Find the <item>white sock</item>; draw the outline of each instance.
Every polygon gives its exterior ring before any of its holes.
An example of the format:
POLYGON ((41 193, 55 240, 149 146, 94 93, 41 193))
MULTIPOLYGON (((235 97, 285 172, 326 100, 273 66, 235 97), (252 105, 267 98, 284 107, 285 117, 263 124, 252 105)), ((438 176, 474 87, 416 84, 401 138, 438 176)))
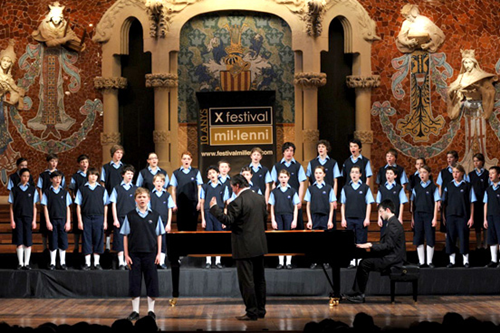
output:
POLYGON ((221 262, 221 256, 216 256, 215 264, 216 262, 216 264, 220 264, 221 262))
POLYGON ((491 261, 496 263, 498 262, 498 258, 497 245, 492 245, 491 247, 490 245, 491 261))
POLYGON ((356 266, 356 259, 352 259, 350 263, 350 265, 355 266, 356 266))
POLYGON ((106 239, 106 249, 109 250, 111 249, 110 240, 110 236, 107 236, 106 239))
POLYGON ((211 264, 211 258, 212 257, 208 256, 206 258, 206 264, 211 264))
POLYGON ((50 251, 50 264, 55 266, 56 264, 56 260, 57 250, 52 250, 54 251, 50 251))
POLYGON ((463 263, 464 265, 469 263, 469 254, 463 254, 463 263))
POLYGON ((279 256, 279 265, 284 265, 284 256, 279 256))
POLYGON ((433 263, 434 247, 428 246, 427 244, 427 263, 428 265, 433 263))
POLYGON ((160 263, 161 265, 165 264, 166 254, 162 252, 160 255, 160 263))
POLYGON ((123 253, 119 253, 118 256, 118 262, 119 266, 124 266, 125 264, 124 258, 124 254, 123 253))
POLYGON ((30 261, 31 251, 31 247, 26 247, 24 248, 25 262, 25 266, 29 265, 30 261))
POLYGON ((456 254, 454 252, 452 255, 451 253, 449 257, 450 263, 454 265, 455 263, 455 258, 456 254))
POLYGON ((286 263, 287 265, 291 265, 292 256, 290 255, 288 256, 286 256, 286 263))
POLYGON ((66 250, 59 249, 60 264, 63 265, 67 264, 66 263, 66 250))
POLYGON ((96 266, 100 264, 100 255, 98 254, 94 254, 94 266, 96 266))
POLYGON ((24 246, 19 246, 21 247, 17 247, 16 251, 19 265, 22 266, 24 266, 24 246))
POLYGON ((133 311, 139 313, 140 297, 136 297, 132 299, 132 307, 133 311))
POLYGON ((91 255, 89 254, 87 255, 85 255, 85 264, 90 267, 91 263, 91 255))
POLYGON ((359 264, 362 259, 356 259, 356 266, 359 266, 359 264))
POLYGON ((419 263, 420 265, 424 265, 425 263, 425 250, 424 245, 418 245, 417 247, 417 251, 419 263))
POLYGON ((148 307, 148 311, 154 312, 155 303, 155 299, 152 298, 148 296, 147 299, 148 307))

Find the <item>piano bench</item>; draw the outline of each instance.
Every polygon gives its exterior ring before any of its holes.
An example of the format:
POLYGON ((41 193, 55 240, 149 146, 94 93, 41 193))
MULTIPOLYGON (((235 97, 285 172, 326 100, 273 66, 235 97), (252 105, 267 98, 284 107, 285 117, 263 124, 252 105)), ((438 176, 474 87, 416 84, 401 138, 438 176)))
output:
POLYGON ((395 288, 396 282, 403 282, 412 283, 413 295, 413 299, 415 303, 417 303, 418 289, 418 283, 420 275, 420 268, 415 265, 405 265, 401 266, 395 266, 391 267, 388 273, 390 281, 391 299, 391 303, 394 304, 395 302, 395 288))

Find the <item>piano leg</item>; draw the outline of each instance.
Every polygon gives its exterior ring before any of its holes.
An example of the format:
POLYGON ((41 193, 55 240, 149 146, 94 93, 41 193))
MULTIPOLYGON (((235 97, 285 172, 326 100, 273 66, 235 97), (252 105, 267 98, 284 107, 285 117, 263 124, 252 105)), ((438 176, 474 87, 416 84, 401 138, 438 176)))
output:
POLYGON ((326 269, 323 264, 321 266, 330 286, 332 290, 330 293, 329 302, 329 307, 333 307, 339 305, 340 297, 340 267, 337 265, 330 264, 332 271, 332 278, 331 280, 326 269))
POLYGON ((169 258, 171 268, 172 288, 172 297, 169 301, 170 306, 174 307, 177 303, 177 302, 179 295, 179 285, 180 271, 180 267, 179 258, 177 257, 175 258, 169 258))

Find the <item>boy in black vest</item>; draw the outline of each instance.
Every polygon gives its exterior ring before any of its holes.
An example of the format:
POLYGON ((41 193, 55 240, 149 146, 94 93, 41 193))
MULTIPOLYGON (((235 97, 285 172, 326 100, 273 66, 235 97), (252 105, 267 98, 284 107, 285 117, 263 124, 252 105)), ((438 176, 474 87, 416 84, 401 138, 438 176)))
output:
MULTIPOLYGON (((397 172, 396 168, 392 166, 389 166, 384 169, 386 175, 384 177, 386 180, 384 184, 380 184, 376 199, 377 204, 379 204, 383 201, 387 199, 391 200, 394 204, 395 208, 394 216, 395 215, 401 223, 403 223, 403 216, 404 204, 408 202, 404 189, 402 185, 397 183, 397 172)), ((378 225, 381 227, 380 234, 382 236, 384 232, 387 225, 387 221, 383 220, 380 215, 378 218, 378 225)))
POLYGON ((72 202, 70 195, 61 185, 62 181, 62 175, 59 171, 55 171, 50 174, 50 179, 52 183, 51 187, 44 191, 40 205, 44 206, 44 212, 49 239, 50 263, 48 268, 53 271, 56 267, 56 260, 57 250, 59 250, 60 269, 67 270, 66 261, 66 252, 68 245, 67 233, 71 227, 71 215, 70 206, 72 202))
POLYGON ((136 187, 145 187, 151 192, 155 187, 153 183, 153 179, 156 174, 160 173, 165 176, 165 188, 168 188, 169 184, 169 179, 166 171, 160 168, 158 165, 159 160, 157 154, 153 152, 150 152, 147 161, 149 166, 139 171, 136 183, 136 187))
MULTIPOLYGON (((58 156, 55 154, 48 154, 46 157, 47 165, 47 169, 39 175, 37 186, 39 190, 39 194, 40 198, 42 197, 44 192, 51 186, 50 176, 53 172, 57 171, 58 161, 58 156)), ((47 239, 48 233, 47 226, 44 213, 40 214, 40 232, 42 235, 42 241, 44 250, 47 249, 47 239)), ((62 176, 62 182, 61 184, 62 188, 65 188, 65 178, 63 173, 62 176)))
POLYGON ((351 155, 344 163, 342 169, 342 175, 346 183, 349 184, 350 180, 350 170, 354 165, 358 165, 361 171, 361 181, 369 186, 370 184, 370 179, 372 175, 372 171, 371 167, 370 160, 365 157, 361 155, 362 145, 361 141, 358 139, 352 139, 349 143, 349 147, 351 155))
MULTIPOLYGON (((76 194, 78 191, 88 180, 87 174, 89 166, 89 157, 84 154, 78 156, 77 161, 79 169, 76 173, 72 175, 70 183, 68 187, 70 191, 73 201, 75 200, 76 194)), ((79 248, 80 240, 82 232, 78 227, 78 220, 76 210, 76 205, 73 205, 72 221, 73 225, 74 243, 74 248, 73 252, 78 254, 79 248)))
MULTIPOLYGON (((103 165, 101 169, 101 180, 109 196, 115 187, 121 183, 122 179, 121 171, 122 173, 123 164, 122 160, 124 153, 124 149, 122 145, 115 144, 110 148, 110 152, 112 160, 108 163, 103 165)), ((105 232, 106 236, 105 243, 105 247, 108 252, 111 248, 111 242, 110 238, 114 228, 108 228, 105 232)), ((114 221, 111 208, 107 213, 107 221, 114 221)))
POLYGON ((156 265, 160 264, 162 236, 165 232, 161 217, 158 213, 148 208, 150 200, 150 194, 148 190, 144 188, 137 188, 135 195, 136 208, 127 214, 124 221, 120 232, 124 237, 124 247, 126 262, 129 267, 129 294, 132 298, 132 305, 133 311, 127 318, 132 321, 139 318, 139 310, 142 280, 142 275, 144 274, 148 299, 148 316, 157 319, 154 310, 155 298, 159 296, 159 288, 157 268, 156 265))
POLYGON ((82 252, 85 257, 85 265, 81 268, 84 270, 90 270, 91 262, 91 254, 94 253, 94 268, 97 270, 102 270, 100 263, 100 256, 103 252, 104 238, 104 232, 107 228, 107 214, 109 201, 109 197, 106 189, 97 182, 99 178, 99 171, 95 168, 88 169, 88 182, 78 190, 75 200, 77 206, 78 228, 83 231, 82 244, 82 252))
POLYGON ((228 189, 229 197, 233 196, 232 195, 232 189, 230 185, 230 178, 229 173, 231 169, 230 167, 230 163, 228 161, 224 160, 219 160, 218 163, 219 175, 219 179, 221 183, 224 187, 228 189))
POLYGON ((199 200, 200 195, 199 195, 203 181, 199 170, 195 168, 191 167, 192 159, 192 155, 188 150, 182 153, 181 158, 182 166, 174 171, 172 175, 170 184, 172 187, 172 197, 176 206, 173 211, 177 211, 177 227, 179 231, 196 231, 198 222, 198 212, 201 208, 199 200))
POLYGON ((118 270, 126 270, 124 254, 123 236, 120 232, 120 228, 127 213, 135 208, 135 203, 134 194, 137 187, 132 182, 135 172, 135 168, 131 165, 124 165, 121 172, 122 173, 123 181, 113 189, 110 199, 110 203, 112 204, 113 226, 113 250, 117 252, 118 262, 118 270))
MULTIPOLYGON (((355 234, 355 240, 356 244, 363 244, 367 242, 367 233, 370 222, 371 205, 374 201, 373 196, 369 187, 367 184, 361 181, 361 167, 358 165, 353 165, 350 170, 350 175, 351 181, 342 188, 341 195, 341 211, 342 219, 341 226, 349 230, 353 230, 355 234)), ((356 263, 356 258, 351 261, 349 268, 355 268, 357 261, 356 263)))
POLYGON ((383 186, 387 181, 386 176, 386 169, 392 166, 395 172, 396 176, 395 180, 397 184, 403 186, 408 183, 408 179, 403 167, 397 164, 397 160, 398 154, 397 150, 390 148, 386 153, 386 160, 387 164, 379 169, 377 176, 376 182, 379 186, 383 186))
POLYGON ((270 174, 269 170, 266 166, 262 166, 260 162, 263 156, 263 150, 258 147, 254 147, 251 151, 251 156, 250 154, 251 162, 248 166, 252 168, 252 182, 258 186, 266 199, 266 203, 268 201, 271 189, 271 184, 273 181, 270 174))
POLYGON ((166 178, 162 173, 157 173, 153 178, 153 184, 155 187, 151 194, 151 198, 150 205, 152 210, 160 214, 165 230, 165 234, 162 235, 162 241, 160 263, 158 266, 159 269, 166 269, 165 261, 166 257, 166 233, 169 233, 171 229, 172 210, 175 206, 171 196, 166 190, 164 186, 166 178))
POLYGON ((39 196, 35 186, 29 184, 30 176, 29 169, 25 168, 19 171, 20 182, 11 188, 9 196, 10 210, 10 222, 13 230, 12 241, 17 247, 16 251, 18 259, 18 264, 17 269, 31 270, 30 262, 32 239, 32 230, 36 229, 36 204, 39 200, 39 196))
MULTIPOLYGON (((10 192, 13 187, 18 185, 20 182, 20 170, 29 168, 28 167, 28 160, 25 158, 21 157, 16 160, 16 164, 17 168, 16 172, 15 172, 9 176, 9 179, 7 188, 10 192)), ((33 179, 31 174, 30 173, 29 183, 31 186, 35 186, 35 183, 33 179)))
POLYGON ((431 171, 430 167, 426 165, 422 165, 419 171, 420 182, 414 184, 411 193, 411 199, 413 208, 411 225, 414 231, 413 244, 417 246, 417 253, 420 267, 426 266, 425 257, 424 240, 427 244, 427 264, 429 268, 434 268, 433 259, 435 240, 435 227, 437 223, 438 209, 438 202, 441 200, 437 186, 431 181, 431 171))
MULTIPOLYGON (((272 228, 276 230, 291 230, 296 228, 298 215, 298 205, 300 202, 297 192, 287 183, 290 178, 290 175, 288 171, 283 168, 279 173, 278 178, 280 182, 280 185, 273 189, 270 194, 268 203, 270 206, 272 228)), ((285 261, 285 256, 279 256, 279 263, 277 267, 278 270, 283 268, 292 269, 291 260, 293 256, 286 256, 286 264, 285 261)))
POLYGON ((491 260, 487 267, 500 267, 498 263, 498 245, 500 241, 500 167, 494 166, 489 169, 489 179, 491 184, 487 189, 483 199, 484 205, 484 220, 483 224, 485 229, 488 229, 488 245, 490 246, 491 260))
POLYGON ((474 190, 470 184, 464 180, 465 170, 461 164, 456 164, 453 168, 453 181, 443 186, 443 190, 444 196, 443 200, 445 216, 444 222, 447 230, 446 239, 446 251, 450 257, 450 261, 447 267, 450 268, 455 267, 456 244, 458 238, 460 245, 460 252, 463 256, 463 263, 465 268, 469 268, 469 230, 473 225, 474 203, 476 200, 474 190))
POLYGON ((292 142, 285 142, 282 147, 283 159, 274 165, 271 172, 271 178, 273 182, 273 188, 279 185, 278 174, 280 170, 285 169, 290 173, 289 185, 298 192, 300 202, 298 206, 299 211, 298 212, 297 229, 300 230, 304 229, 302 206, 302 201, 305 193, 306 187, 305 183, 307 179, 307 177, 301 164, 294 159, 294 155, 296 148, 292 142))
POLYGON ((483 232, 483 222, 485 218, 484 213, 484 208, 483 197, 486 190, 489 186, 489 173, 484 167, 485 160, 484 155, 480 153, 476 153, 473 157, 474 170, 469 173, 469 180, 474 190, 477 200, 474 204, 474 227, 476 235, 476 248, 479 249, 486 248, 487 237, 485 228, 483 232))
MULTIPOLYGON (((201 210, 202 226, 206 231, 222 231, 224 227, 210 212, 210 206, 209 206, 211 198, 215 197, 217 200, 217 205, 223 209, 224 209, 226 203, 229 199, 229 192, 222 184, 219 179, 219 169, 215 166, 210 166, 207 170, 207 177, 210 181, 203 185, 200 192, 200 205, 204 208, 201 210)), ((221 256, 216 256, 215 267, 222 269, 221 260, 221 256)), ((205 268, 210 269, 212 265, 211 257, 207 255, 205 268)))

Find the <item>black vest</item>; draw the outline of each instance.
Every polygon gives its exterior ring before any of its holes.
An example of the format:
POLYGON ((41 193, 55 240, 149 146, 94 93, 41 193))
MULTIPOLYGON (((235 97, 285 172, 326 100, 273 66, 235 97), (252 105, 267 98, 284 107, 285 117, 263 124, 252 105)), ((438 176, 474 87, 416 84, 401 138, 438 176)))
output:
POLYGON ((176 178, 177 182, 176 194, 178 201, 181 196, 182 197, 190 201, 198 201, 198 190, 197 175, 199 171, 195 168, 191 168, 190 172, 186 175, 182 170, 178 169, 173 172, 176 178))
MULTIPOLYGON (((279 172, 283 169, 287 170, 290 174, 290 178, 288 182, 289 185, 297 191, 299 190, 300 184, 299 180, 298 175, 301 165, 301 164, 297 162, 293 163, 293 161, 288 168, 284 163, 279 162, 275 164, 276 176, 278 179, 279 177, 279 172)), ((276 181, 276 187, 279 186, 279 181, 276 181)), ((263 194, 266 192, 262 192, 263 194)))
POLYGON ((156 193, 151 193, 151 208, 152 210, 157 212, 161 217, 162 218, 162 222, 166 225, 168 221, 169 208, 168 207, 168 200, 170 196, 170 195, 167 191, 163 191, 161 196, 159 198, 156 193))
POLYGON ((233 193, 232 189, 230 185, 230 178, 231 177, 227 176, 225 181, 223 183, 222 180, 219 176, 219 180, 223 186, 225 191, 226 187, 227 188, 229 196, 230 197, 231 197, 233 193))
POLYGON ((493 186, 489 186, 486 191, 486 192, 488 196, 487 211, 487 215, 490 216, 496 216, 500 215, 500 188, 499 188, 495 191, 493 188, 493 186))
POLYGON ((217 201, 217 206, 224 208, 224 186, 220 184, 218 184, 215 188, 209 183, 207 183, 202 185, 205 195, 204 209, 209 211, 210 207, 210 202, 213 196, 214 197, 215 197, 217 201))
MULTIPOLYGON (((381 185, 382 186, 387 182, 386 173, 387 168, 385 166, 380 168, 378 172, 377 177, 376 183, 381 185)), ((395 170, 396 168, 396 176, 395 180, 396 184, 401 185, 401 175, 403 174, 404 170, 403 166, 396 165, 395 170)))
POLYGON ((115 186, 119 185, 122 182, 123 178, 121 174, 123 168, 123 164, 121 164, 119 168, 115 170, 115 167, 109 163, 103 165, 103 168, 105 172, 105 179, 104 177, 105 189, 109 192, 107 193, 111 193, 115 186))
POLYGON ((324 184, 324 185, 321 189, 314 185, 310 185, 309 190, 311 196, 310 201, 310 210, 312 214, 329 215, 330 209, 330 203, 329 199, 330 195, 330 191, 332 190, 332 186, 328 184, 324 184))
POLYGON ((131 185, 128 191, 121 185, 116 186, 115 188, 117 196, 116 197, 116 205, 117 217, 124 218, 126 214, 132 210, 136 207, 135 198, 135 192, 137 188, 135 185, 131 184, 131 185))
POLYGON ((448 168, 445 168, 440 171, 441 178, 442 182, 442 185, 441 185, 443 188, 453 181, 453 174, 448 171, 448 168))
POLYGON ((477 201, 476 202, 482 206, 482 202, 484 197, 484 194, 489 185, 489 172, 485 169, 481 175, 479 177, 474 169, 473 171, 469 173, 469 180, 474 190, 476 197, 477 201))
POLYGON ((294 214, 294 209, 293 198, 297 191, 289 186, 285 192, 281 192, 280 185, 272 190, 273 195, 275 200, 274 211, 276 215, 294 214))
POLYGON ((157 238, 156 229, 158 224, 158 220, 160 216, 157 212, 149 211, 147 216, 143 218, 139 215, 135 209, 126 214, 130 227, 130 233, 128 236, 128 244, 129 252, 134 253, 149 253, 157 251, 157 238))
POLYGON ((396 184, 392 189, 388 190, 384 182, 384 185, 379 185, 379 189, 381 196, 381 200, 389 199, 393 202, 395 207, 395 211, 394 214, 395 214, 397 218, 399 218, 400 208, 401 202, 400 201, 399 194, 402 188, 401 184, 396 184))
POLYGON ((351 218, 359 218, 364 219, 366 216, 366 206, 367 208, 366 199, 366 195, 370 188, 364 183, 362 183, 357 190, 354 190, 351 184, 344 186, 344 192, 346 199, 346 206, 345 211, 346 217, 351 218))
POLYGON ((466 182, 461 184, 457 187, 453 182, 446 185, 447 190, 446 199, 446 205, 447 203, 446 212, 446 216, 464 216, 468 218, 470 217, 470 193, 471 187, 470 183, 466 182))
MULTIPOLYGON (((141 186, 142 187, 146 188, 151 192, 155 187, 153 183, 153 179, 155 175, 152 174, 148 168, 146 168, 140 171, 143 181, 143 182, 141 186)), ((167 176, 167 172, 161 168, 157 167, 158 169, 157 174, 159 173, 164 175, 167 176)), ((165 187, 167 188, 169 183, 165 183, 165 187)))
POLYGON ((49 214, 50 219, 62 219, 66 220, 67 216, 67 210, 66 201, 67 191, 61 188, 57 194, 50 188, 46 190, 45 189, 44 193, 47 199, 47 207, 49 214))
MULTIPOLYGON (((42 194, 45 190, 49 189, 52 184, 50 178, 51 172, 49 171, 43 171, 39 176, 42 180, 42 189, 41 187, 42 194)), ((61 172, 61 177, 63 181, 64 179, 64 175, 61 171, 57 170, 57 171, 61 172)), ((61 182, 61 187, 63 183, 64 182, 61 182)))
POLYGON ((13 210, 14 216, 19 217, 26 217, 33 218, 34 212, 33 210, 36 187, 30 185, 24 192, 20 187, 16 185, 10 190, 13 196, 13 210))
POLYGON ((359 156, 356 162, 357 163, 353 163, 351 157, 347 158, 344 164, 342 169, 343 175, 344 180, 348 183, 350 180, 350 171, 353 166, 356 165, 360 166, 361 170, 361 176, 360 178, 363 183, 366 183, 366 167, 369 161, 370 160, 363 156, 363 158, 359 158, 359 156))
POLYGON ((104 205, 103 200, 105 188, 99 185, 93 190, 90 189, 89 186, 82 186, 80 189, 82 200, 80 204, 81 206, 81 214, 85 216, 91 216, 104 215, 104 205))
POLYGON ((81 187, 82 187, 87 183, 88 179, 88 174, 87 172, 86 176, 82 176, 81 174, 77 172, 78 173, 73 174, 72 179, 73 179, 75 183, 73 193, 75 193, 76 194, 81 187))
POLYGON ((328 161, 323 165, 319 162, 319 158, 315 158, 310 161, 311 173, 310 177, 309 175, 309 180, 310 184, 314 184, 315 180, 314 171, 317 166, 322 165, 325 169, 326 176, 324 180, 326 184, 327 184, 333 187, 334 185, 334 179, 333 172, 334 168, 337 163, 335 159, 330 158, 326 160, 328 161))
MULTIPOLYGON (((269 171, 268 167, 261 166, 256 173, 253 171, 253 167, 250 165, 252 169, 253 173, 252 178, 252 183, 260 189, 263 195, 265 195, 266 187, 266 179, 265 181, 266 176, 269 171)), ((232 194, 231 192, 230 195, 232 194)))
POLYGON ((434 196, 435 191, 438 186, 431 181, 431 182, 428 186, 424 188, 420 182, 415 185, 413 189, 415 190, 415 195, 413 200, 415 205, 414 212, 424 212, 434 214, 435 203, 434 196))

